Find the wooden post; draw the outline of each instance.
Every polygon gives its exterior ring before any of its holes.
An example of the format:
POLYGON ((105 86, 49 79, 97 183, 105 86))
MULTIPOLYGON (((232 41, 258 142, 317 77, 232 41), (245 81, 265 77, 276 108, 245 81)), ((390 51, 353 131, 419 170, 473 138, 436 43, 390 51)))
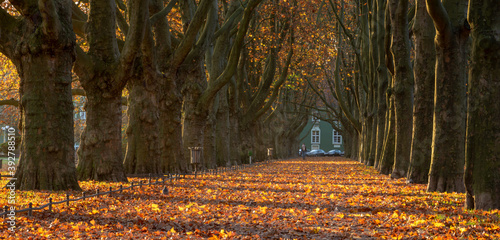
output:
POLYGON ((32 204, 30 201, 29 205, 28 216, 30 216, 31 218, 32 214, 32 204))
POLYGON ((49 198, 49 207, 48 205, 49 211, 52 211, 52 198, 49 198))

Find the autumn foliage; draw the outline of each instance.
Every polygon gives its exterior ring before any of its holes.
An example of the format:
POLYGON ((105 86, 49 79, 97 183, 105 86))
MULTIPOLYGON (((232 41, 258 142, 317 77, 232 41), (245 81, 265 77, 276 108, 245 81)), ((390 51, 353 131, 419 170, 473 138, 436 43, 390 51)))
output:
MULTIPOLYGON (((332 239, 336 238, 419 239, 426 238, 449 239, 491 239, 500 238, 500 211, 468 211, 463 208, 464 194, 432 193, 425 192, 425 185, 408 184, 401 180, 393 180, 360 163, 339 157, 331 158, 310 158, 305 161, 296 159, 279 161, 215 175, 192 176, 180 180, 167 183, 168 195, 161 194, 162 185, 144 187, 71 203, 69 207, 64 204, 55 206, 51 213, 47 210, 34 212, 34 217, 19 213, 16 220, 17 227, 14 233, 7 230, 6 221, 0 223, 0 238, 39 239, 51 238, 82 239, 96 238, 199 239, 332 239)), ((54 201, 65 200, 65 192, 53 193, 45 191, 17 191, 17 209, 24 208, 32 201, 34 206, 45 204, 50 196, 54 201)), ((87 181, 79 184, 88 196, 98 189, 102 192, 120 187, 118 183, 102 183, 87 181)), ((79 197, 81 193, 71 192, 72 197, 79 197)), ((6 198, 1 198, 0 205, 6 205, 6 198)), ((7 190, 1 189, 2 196, 6 196, 7 190)), ((141 179, 129 179, 137 182, 141 179)), ((3 186, 7 180, 1 180, 3 186)))

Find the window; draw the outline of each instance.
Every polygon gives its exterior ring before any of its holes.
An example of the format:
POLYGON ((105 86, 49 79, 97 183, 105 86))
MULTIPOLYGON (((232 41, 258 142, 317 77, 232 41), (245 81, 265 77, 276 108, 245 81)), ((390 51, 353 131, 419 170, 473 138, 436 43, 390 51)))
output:
POLYGON ((319 144, 320 142, 320 130, 318 129, 313 129, 311 132, 311 143, 312 143, 315 144, 313 143, 319 144))
POLYGON ((333 130, 333 136, 332 143, 335 144, 342 144, 342 135, 340 134, 341 133, 335 130, 333 130))

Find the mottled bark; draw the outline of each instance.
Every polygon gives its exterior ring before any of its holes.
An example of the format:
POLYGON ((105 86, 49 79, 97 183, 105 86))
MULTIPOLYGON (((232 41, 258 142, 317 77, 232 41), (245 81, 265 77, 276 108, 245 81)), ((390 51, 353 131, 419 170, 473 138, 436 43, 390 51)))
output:
POLYGON ((20 107, 21 115, 20 126, 22 142, 20 148, 21 156, 14 176, 16 189, 25 190, 81 190, 76 179, 73 130, 73 108, 71 92, 71 70, 75 57, 75 38, 71 25, 71 9, 66 1, 41 1, 37 2, 29 2, 17 1, 12 4, 21 11, 21 16, 16 19, 0 8, 0 51, 12 60, 16 67, 20 78, 20 107))
POLYGON ((500 17, 498 13, 500 9, 500 1, 488 0, 483 1, 471 0, 469 8, 469 21, 471 25, 473 42, 472 46, 472 60, 469 79, 469 92, 466 155, 465 184, 467 189, 466 207, 485 210, 500 209, 500 120, 500 105, 497 98, 500 94, 500 56, 496 53, 500 52, 500 17))
POLYGON ((215 100, 218 101, 218 107, 216 117, 217 117, 216 132, 217 159, 218 164, 224 164, 231 162, 236 162, 237 160, 236 156, 231 156, 230 149, 231 136, 230 133, 230 128, 229 109, 227 95, 227 86, 222 88, 218 95, 218 98, 215 100))
POLYGON ((111 181, 127 181, 122 164, 123 158, 121 136, 121 122, 122 117, 121 104, 121 91, 111 96, 96 89, 87 91, 87 101, 84 108, 87 114, 86 126, 82 134, 80 147, 78 150, 78 178, 82 180, 111 181))
POLYGON ((164 94, 160 96, 160 102, 159 106, 160 114, 160 132, 159 130, 160 138, 161 164, 163 172, 183 172, 187 171, 188 164, 184 159, 183 145, 181 117, 182 102, 182 98, 177 89, 174 80, 164 80, 161 88, 164 94))
POLYGON ((433 21, 437 31, 436 36, 436 68, 433 129, 431 166, 427 191, 448 192, 465 192, 463 179, 464 173, 465 149, 465 125, 466 103, 466 44, 470 30, 465 15, 468 1, 464 0, 456 1, 449 1, 427 0, 427 9, 433 21))
POLYGON ((415 90, 413 116, 413 127, 412 146, 410 167, 407 178, 410 182, 417 183, 427 183, 430 166, 431 156, 432 130, 434 87, 435 48, 434 41, 435 31, 432 20, 427 12, 425 0, 417 0, 416 6, 415 22, 413 26, 413 30, 415 38, 415 53, 414 68, 415 90))
POLYGON ((216 115, 213 111, 213 109, 210 109, 208 113, 204 134, 203 157, 203 163, 206 168, 210 168, 211 169, 216 167, 217 165, 216 159, 217 155, 216 148, 216 135, 215 131, 216 125, 216 115))
MULTIPOLYGON (((186 71, 186 75, 182 75, 185 80, 181 93, 183 97, 183 111, 182 115, 183 139, 184 146, 183 148, 185 160, 186 162, 190 162, 190 147, 201 147, 203 146, 205 126, 208 114, 208 109, 198 109, 197 107, 199 98, 206 87, 206 78, 204 75, 203 69, 199 62, 195 62, 188 67, 192 70, 186 71)), ((181 70, 185 70, 182 67, 181 70)))
POLYGON ((127 87, 129 91, 127 116, 129 117, 128 126, 126 131, 127 137, 127 150, 125 156, 124 163, 125 171, 130 174, 151 173, 157 173, 162 172, 160 162, 159 135, 159 114, 156 84, 153 84, 154 79, 148 73, 143 73, 142 77, 133 78, 128 82, 127 87))
POLYGON ((394 12, 394 16, 390 18, 392 22, 392 39, 391 50, 394 60, 394 85, 393 89, 394 99, 395 123, 395 142, 394 165, 391 178, 401 178, 406 176, 410 162, 412 127, 413 80, 413 76, 410 61, 410 46, 408 28, 408 21, 407 16, 408 4, 408 0, 394 0, 389 2, 390 6, 391 16, 394 12))
POLYGON ((134 64, 137 58, 137 49, 141 46, 144 35, 149 1, 143 0, 133 0, 128 4, 130 25, 125 42, 120 52, 118 48, 118 42, 116 34, 115 24, 116 4, 111 0, 102 1, 96 0, 90 0, 89 20, 87 24, 87 40, 90 50, 86 53, 77 48, 78 58, 74 69, 87 95, 87 101, 85 107, 87 114, 86 125, 81 137, 81 144, 78 150, 78 157, 79 161, 77 166, 78 176, 81 180, 116 181, 127 182, 123 166, 122 140, 121 133, 121 99, 122 91, 130 78, 134 77, 134 64))

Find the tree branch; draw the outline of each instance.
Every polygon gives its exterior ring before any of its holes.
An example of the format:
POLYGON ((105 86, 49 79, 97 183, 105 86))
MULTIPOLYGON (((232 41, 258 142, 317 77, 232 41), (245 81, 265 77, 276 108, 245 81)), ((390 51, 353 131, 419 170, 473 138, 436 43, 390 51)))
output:
POLYGON ((18 107, 19 105, 19 101, 14 99, 9 99, 5 100, 0 100, 0 106, 13 106, 18 107))
MULTIPOLYGON (((116 14, 116 19, 118 26, 124 35, 126 36, 128 35, 129 27, 129 26, 125 18, 121 12, 119 11, 117 11, 116 14)), ((119 2, 118 0, 116 1, 119 2)))
POLYGON ((435 26, 438 32, 442 34, 446 31, 451 31, 451 22, 446 10, 442 4, 441 0, 426 0, 427 11, 433 20, 435 26))
POLYGON ((144 36, 146 22, 149 5, 149 0, 131 0, 129 7, 130 14, 130 28, 126 37, 125 45, 123 47, 121 56, 119 60, 119 66, 117 70, 117 80, 121 83, 116 85, 117 87, 121 88, 122 83, 126 81, 126 77, 130 76, 129 72, 137 55, 144 36))
POLYGON ((150 17, 149 22, 150 20, 151 25, 154 25, 160 18, 164 17, 169 14, 171 10, 175 5, 178 1, 179 0, 171 0, 167 6, 160 11, 155 14, 154 15, 150 17))
POLYGON ((13 58, 15 49, 16 43, 20 38, 21 40, 21 35, 15 32, 20 30, 19 26, 21 21, 12 16, 6 11, 2 8, 0 8, 0 51, 6 56, 11 59, 13 58))
POLYGON ((230 17, 223 25, 220 29, 215 32, 214 37, 215 38, 219 37, 223 32, 230 30, 236 21, 238 19, 241 17, 244 9, 240 7, 230 16, 230 17))
POLYGON ((208 11, 213 0, 202 0, 200 4, 197 8, 192 20, 187 29, 185 33, 184 37, 174 53, 171 62, 171 66, 176 69, 185 59, 191 50, 196 40, 196 36, 198 35, 199 31, 203 24, 208 11))
POLYGON ((197 108, 202 108, 206 109, 217 93, 224 85, 228 83, 235 73, 238 64, 241 51, 243 47, 244 38, 246 35, 252 15, 253 10, 259 5, 262 0, 250 0, 244 12, 244 15, 239 28, 238 32, 233 44, 230 54, 228 62, 225 69, 221 75, 214 80, 214 84, 209 86, 206 91, 201 95, 199 103, 197 108))
POLYGON ((256 119, 257 119, 265 113, 271 106, 275 101, 278 96, 278 94, 280 90, 281 85, 286 81, 288 74, 288 70, 291 63, 292 58, 293 54, 293 46, 291 46, 291 49, 288 54, 284 69, 280 75, 279 79, 274 85, 273 92, 272 94, 265 105, 254 114, 252 112, 252 117, 247 119, 245 118, 242 125, 246 125, 250 122, 256 119))

